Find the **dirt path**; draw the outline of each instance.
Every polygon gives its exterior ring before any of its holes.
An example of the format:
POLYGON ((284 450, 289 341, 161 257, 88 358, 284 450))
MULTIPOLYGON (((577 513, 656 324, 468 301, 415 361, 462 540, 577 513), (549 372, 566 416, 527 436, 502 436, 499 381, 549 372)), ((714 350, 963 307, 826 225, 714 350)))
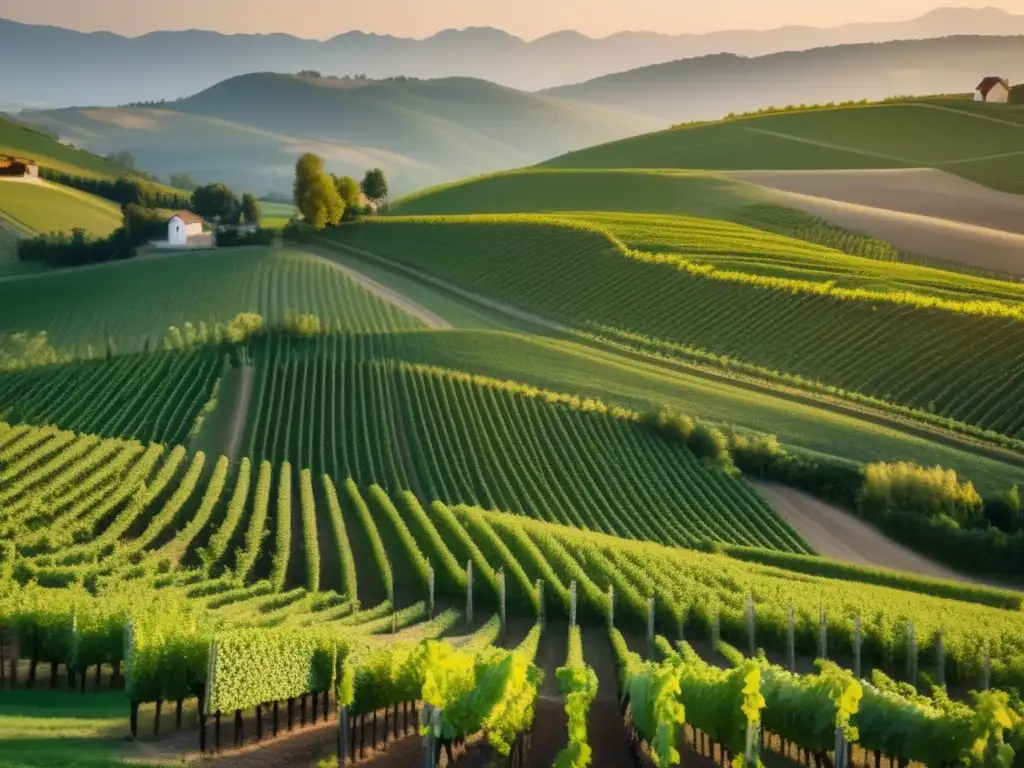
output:
POLYGON ((1024 234, 1024 196, 998 191, 935 168, 912 168, 908 169, 847 170, 732 171, 724 173, 727 177, 772 189, 858 205, 964 223, 1005 232, 1024 234))
POLYGON ((893 541, 864 521, 851 514, 800 491, 780 485, 751 481, 754 486, 775 509, 820 555, 842 561, 887 568, 925 576, 974 583, 972 579, 928 559, 893 541))
POLYGON ((617 667, 610 641, 605 628, 598 625, 585 625, 581 627, 585 662, 595 670, 598 678, 598 693, 591 706, 588 718, 588 738, 593 751, 592 768, 620 768, 631 765, 628 734, 619 708, 617 676, 617 667))
POLYGON ((851 147, 843 145, 825 142, 761 128, 743 126, 744 130, 809 145, 887 161, 906 165, 908 161, 904 158, 851 147))
MULTIPOLYGON (((776 189, 771 192, 779 204, 816 216, 848 229, 864 233, 888 242, 900 249, 941 260, 1005 274, 1024 276, 1024 234, 987 228, 958 221, 880 208, 776 189)), ((1024 228, 1024 209, 1020 221, 1011 226, 1024 228)))
POLYGON ((390 269, 400 271, 421 281, 429 283, 474 302, 483 305, 514 318, 559 332, 564 332, 568 330, 566 326, 543 317, 524 311, 503 303, 480 295, 413 267, 402 264, 368 251, 344 244, 332 243, 330 247, 335 247, 374 261, 390 269))
POLYGON ((233 410, 231 416, 230 428, 225 442, 226 448, 224 453, 232 464, 237 460, 244 433, 252 395, 255 367, 249 365, 245 365, 240 368, 233 410))
POLYGON ((453 330, 452 324, 443 318, 391 288, 382 284, 351 268, 316 252, 316 249, 303 249, 310 255, 340 271, 352 280, 384 300, 405 312, 415 317, 432 329, 453 330))

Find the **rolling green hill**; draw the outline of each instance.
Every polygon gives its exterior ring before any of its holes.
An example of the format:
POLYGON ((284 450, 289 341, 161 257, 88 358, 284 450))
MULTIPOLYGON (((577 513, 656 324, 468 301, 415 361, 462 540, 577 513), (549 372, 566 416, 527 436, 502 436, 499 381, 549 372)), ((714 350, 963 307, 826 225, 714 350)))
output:
POLYGON ((694 220, 677 229, 637 230, 635 219, 611 224, 643 249, 652 237, 671 246, 659 252, 628 247, 621 238, 592 222, 523 215, 381 219, 335 233, 335 239, 439 275, 460 286, 562 322, 581 331, 611 337, 627 345, 772 377, 915 409, 924 418, 939 416, 1013 438, 1024 438, 1024 413, 1016 398, 1022 303, 956 295, 956 280, 948 273, 901 266, 912 284, 926 274, 950 287, 948 295, 878 282, 877 276, 866 279, 853 270, 848 288, 835 280, 826 254, 749 228, 713 220, 694 220), (829 277, 808 279, 814 259, 829 277), (755 268, 736 267, 746 258, 755 268))
POLYGON ((730 170, 806 170, 934 167, 1000 190, 1024 193, 1024 123, 1020 123, 1019 108, 996 105, 967 106, 964 102, 943 99, 792 111, 727 119, 719 122, 687 125, 566 154, 541 164, 547 168, 676 168, 730 170))
POLYGON ((122 224, 122 214, 119 206, 105 199, 67 187, 49 183, 39 184, 0 180, 0 221, 19 234, 67 232, 79 227, 94 235, 104 237, 122 224))
POLYGON ((127 148, 143 166, 157 173, 187 172, 197 180, 219 180, 261 193, 288 192, 295 160, 303 150, 323 154, 331 170, 359 176, 367 167, 382 166, 392 180, 393 191, 409 191, 430 184, 502 168, 527 165, 567 150, 653 128, 657 122, 607 109, 535 95, 468 78, 381 81, 316 78, 266 73, 235 77, 188 98, 154 105, 101 109, 70 109, 27 113, 23 118, 101 153, 127 148))
POLYGON ((7 155, 34 160, 40 165, 69 174, 90 178, 115 179, 123 174, 123 170, 94 154, 60 143, 47 134, 0 116, 0 155, 7 155))

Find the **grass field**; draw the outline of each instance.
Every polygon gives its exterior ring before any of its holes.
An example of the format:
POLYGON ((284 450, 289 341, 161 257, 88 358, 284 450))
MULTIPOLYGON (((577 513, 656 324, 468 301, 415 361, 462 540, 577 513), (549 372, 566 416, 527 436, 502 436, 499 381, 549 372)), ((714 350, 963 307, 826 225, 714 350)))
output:
POLYGON ((290 312, 317 315, 323 323, 353 331, 386 330, 422 327, 420 322, 354 283, 331 263, 308 254, 273 248, 238 248, 225 252, 166 255, 0 284, 0 327, 7 331, 47 331, 52 346, 76 355, 103 354, 109 345, 121 352, 162 348, 170 326, 182 327, 187 322, 208 327, 227 323, 239 312, 257 312, 269 323, 282 324, 290 312))
POLYGON ((942 100, 810 110, 728 119, 721 122, 680 127, 574 152, 542 164, 547 167, 578 168, 675 168, 731 170, 935 167, 1000 190, 1023 193, 1024 152, 1021 148, 1024 125, 1013 119, 989 119, 991 115, 959 105, 952 107, 942 100))
POLYGON ((69 174, 91 178, 114 179, 122 175, 122 170, 97 156, 58 142, 44 134, 0 117, 0 155, 8 155, 34 160, 40 165, 69 174))
POLYGON ((119 206, 109 201, 71 188, 48 185, 0 181, 0 215, 11 225, 23 233, 69 232, 73 229, 80 228, 95 236, 105 237, 122 224, 122 216, 119 206))
POLYGON ((459 285, 582 329, 600 333, 626 331, 648 338, 652 347, 714 359, 727 358, 947 417, 1014 438, 1022 435, 1024 413, 1017 407, 1015 394, 1020 320, 1016 304, 936 303, 936 299, 903 292, 854 290, 847 293, 826 283, 780 282, 776 275, 764 277, 744 272, 725 272, 684 255, 629 252, 596 230, 523 217, 458 217, 378 221, 338 233, 338 240, 441 275, 459 285))
MULTIPOLYGON (((419 192, 396 201, 391 210, 398 215, 438 215, 508 213, 560 214, 591 222, 620 236, 629 246, 649 251, 678 251, 748 271, 769 272, 806 279, 849 281, 851 276, 860 276, 864 285, 888 283, 913 290, 964 291, 1019 298, 1024 294, 1019 285, 947 274, 957 265, 929 258, 923 243, 919 251, 898 249, 885 241, 829 224, 824 220, 780 205, 770 190, 714 174, 685 171, 643 170, 531 169, 480 177, 419 192), (940 267, 942 272, 866 264, 863 259, 940 267), (742 225, 729 230, 720 220, 742 225), (696 222, 693 218, 712 219, 717 222, 696 222), (750 255, 768 257, 756 261, 750 255)), ((907 212, 936 216, 966 216, 968 222, 997 228, 1015 215, 1009 208, 994 219, 977 212, 993 210, 991 201, 963 200, 944 187, 933 202, 907 212)), ((934 184, 923 178, 913 189, 894 188, 886 197, 889 205, 913 200, 934 184)), ((871 204, 872 194, 866 190, 855 202, 871 204)), ((978 249, 987 246, 984 238, 978 239, 978 249)), ((833 187, 844 186, 840 178, 833 187)))
POLYGON ((677 450, 627 418, 586 413, 529 396, 512 386, 480 386, 454 372, 403 365, 395 359, 387 337, 329 336, 306 342, 285 336, 267 340, 253 352, 256 375, 248 442, 250 459, 306 467, 338 477, 351 476, 362 486, 376 483, 393 490, 413 488, 423 497, 452 503, 501 509, 625 537, 690 544, 706 538, 798 551, 804 547, 785 527, 771 528, 776 515, 745 486, 724 473, 703 470, 688 452, 677 450), (368 454, 364 447, 369 440, 376 446, 368 454))

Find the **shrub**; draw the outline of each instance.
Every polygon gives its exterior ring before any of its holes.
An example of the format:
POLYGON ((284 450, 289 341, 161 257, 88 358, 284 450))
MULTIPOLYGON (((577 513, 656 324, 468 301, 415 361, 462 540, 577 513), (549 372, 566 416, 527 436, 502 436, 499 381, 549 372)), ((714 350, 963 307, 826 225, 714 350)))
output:
POLYGON ((960 482, 955 471, 937 467, 926 469, 909 462, 871 464, 866 467, 864 482, 858 497, 858 504, 887 512, 899 510, 913 512, 929 517, 945 516, 959 523, 967 522, 977 517, 982 509, 982 499, 971 482, 960 482))
POLYGON ((995 527, 1007 533, 1013 534, 1020 530, 1021 524, 1021 501, 1018 487, 1014 485, 1002 493, 984 501, 984 517, 995 527))
POLYGON ((216 234, 216 245, 220 247, 265 246, 273 244, 276 234, 273 229, 263 228, 258 228, 251 232, 230 228, 218 230, 216 234))

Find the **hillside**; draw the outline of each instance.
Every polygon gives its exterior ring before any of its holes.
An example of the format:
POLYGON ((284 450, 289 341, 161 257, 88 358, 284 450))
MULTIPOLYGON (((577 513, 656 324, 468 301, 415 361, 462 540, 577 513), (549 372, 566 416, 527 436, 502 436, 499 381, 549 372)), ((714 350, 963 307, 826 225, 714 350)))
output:
POLYGON ((1001 105, 976 105, 966 100, 932 99, 925 100, 779 112, 678 127, 571 153, 540 164, 552 168, 679 168, 729 170, 816 170, 839 169, 936 168, 999 190, 1024 193, 1024 124, 1020 107, 1001 105))
POLYGON ((1024 47, 1019 36, 979 37, 959 35, 937 39, 844 45, 750 57, 724 53, 684 59, 605 76, 587 82, 544 90, 546 95, 610 107, 655 117, 667 124, 720 118, 728 114, 796 104, 822 104, 864 99, 877 100, 905 94, 959 94, 972 92, 980 78, 995 72, 1015 83, 1024 82, 1024 47))
POLYGON ((993 8, 940 8, 912 20, 878 23, 855 23, 832 28, 788 26, 770 30, 729 30, 700 34, 667 34, 655 32, 622 32, 598 40, 567 29, 529 41, 492 28, 447 29, 421 40, 348 31, 323 41, 302 39, 283 34, 268 35, 222 34, 197 30, 156 32, 131 38, 105 32, 88 34, 62 29, 0 20, 0 69, 22 73, 0 93, 0 110, 90 104, 113 105, 139 100, 179 98, 233 76, 269 69, 292 72, 310 68, 337 75, 363 72, 375 78, 410 74, 434 78, 458 76, 477 77, 528 90, 580 82, 607 74, 682 58, 727 52, 748 56, 850 43, 942 37, 948 35, 1024 35, 1024 17, 993 8), (124 68, 123 61, 146 61, 147 68, 124 68), (37 57, 38 50, 48 50, 48 57, 37 57))
POLYGON ((482 81, 462 78, 430 81, 351 81, 263 73, 234 78, 188 98, 164 104, 110 109, 73 109, 24 113, 22 118, 99 152, 127 149, 144 166, 158 173, 187 172, 196 180, 219 180, 263 193, 289 191, 295 158, 303 151, 316 151, 325 157, 331 170, 359 176, 368 167, 384 167, 398 192, 478 173, 533 163, 554 154, 655 127, 655 122, 608 110, 525 93, 482 81))
POLYGON ((56 141, 49 135, 0 115, 0 155, 7 155, 34 160, 40 165, 66 173, 89 178, 113 179, 121 176, 124 171, 98 156, 56 141))
POLYGON ((0 225, 21 235, 56 232, 69 232, 73 229, 79 228, 99 237, 105 237, 122 224, 122 214, 119 206, 107 200, 67 187, 45 183, 29 183, 0 180, 0 225))

